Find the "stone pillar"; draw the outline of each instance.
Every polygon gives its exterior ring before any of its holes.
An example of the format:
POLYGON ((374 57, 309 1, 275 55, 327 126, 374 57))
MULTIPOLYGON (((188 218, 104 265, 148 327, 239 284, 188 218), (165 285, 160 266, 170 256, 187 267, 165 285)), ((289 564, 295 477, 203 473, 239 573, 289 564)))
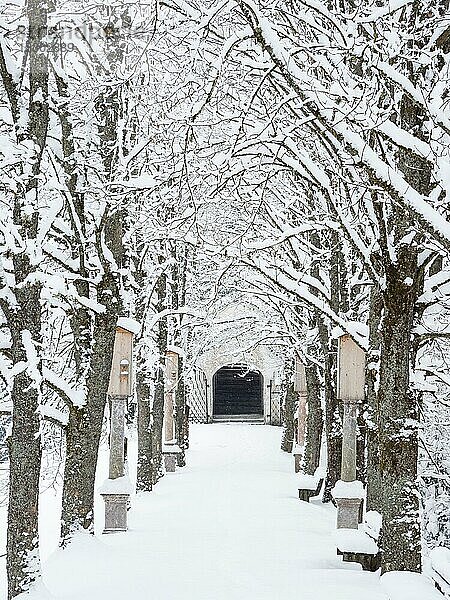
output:
POLYGON ((347 482, 340 480, 336 484, 332 491, 333 498, 335 499, 337 506, 337 529, 341 528, 358 529, 358 525, 362 520, 361 509, 363 494, 363 484, 359 481, 355 480, 351 482, 347 482))
POLYGON ((130 482, 124 471, 125 413, 127 399, 132 393, 133 336, 140 330, 139 324, 129 318, 123 317, 118 319, 115 337, 108 391, 108 396, 110 400, 110 436, 109 477, 104 483, 100 492, 105 500, 105 527, 103 533, 108 533, 127 530, 127 513, 130 495, 132 491, 130 482))
POLYGON ((338 398, 343 401, 343 428, 342 447, 341 480, 337 482, 332 492, 337 505, 337 528, 344 528, 357 529, 360 521, 363 492, 363 484, 356 480, 357 446, 357 419, 358 401, 363 400, 365 392, 365 352, 347 333, 339 337, 338 352, 338 398))
POLYGON ((337 512, 337 528, 358 529, 360 509, 362 500, 361 498, 335 498, 338 509, 337 512))
POLYGON ((298 408, 298 422, 297 443, 300 447, 304 447, 305 443, 306 425, 306 416, 307 396, 307 392, 305 391, 298 392, 299 397, 298 408))
POLYGON ((126 396, 111 396, 110 443, 109 470, 109 479, 115 479, 124 476, 124 446, 125 420, 126 396))
POLYGON ((109 479, 104 483, 102 495, 105 503, 105 525, 103 533, 112 533, 127 530, 127 513, 130 495, 129 490, 129 482, 128 478, 124 476, 124 452, 125 430, 125 413, 127 396, 110 396, 110 443, 109 466, 109 479))
POLYGON ((178 354, 172 351, 168 351, 166 355, 165 370, 165 384, 164 407, 164 440, 166 444, 174 443, 174 413, 175 395, 177 386, 178 374, 178 354))
POLYGON ((296 444, 293 452, 294 458, 295 471, 296 473, 300 472, 304 452, 306 429, 307 397, 307 391, 305 365, 300 360, 298 356, 295 357, 295 368, 294 389, 297 393, 298 401, 296 429, 296 444))
POLYGON ((105 502, 105 525, 103 533, 113 533, 127 530, 127 513, 129 498, 129 494, 111 493, 113 494, 102 494, 105 502))
POLYGON ((357 402, 350 400, 345 400, 344 404, 342 450, 341 475, 341 481, 337 483, 332 493, 337 505, 337 528, 344 528, 357 529, 360 521, 360 517, 363 494, 363 488, 362 483, 356 480, 356 455, 357 425, 357 402), (346 484, 348 488, 353 488, 349 496, 354 495, 354 497, 346 497, 346 493, 341 493, 337 490, 343 489, 346 484))
POLYGON ((165 373, 164 415, 164 437, 163 454, 166 472, 174 472, 176 467, 178 455, 181 451, 175 438, 174 416, 175 396, 177 387, 178 375, 178 354, 170 350, 166 352, 165 373))
POLYGON ((165 443, 171 443, 174 439, 174 420, 173 416, 174 406, 174 400, 173 393, 170 391, 165 393, 164 408, 164 439, 165 443))
POLYGON ((356 454, 357 428, 357 403, 351 400, 345 400, 343 404, 344 411, 343 418, 342 452, 341 473, 341 480, 347 482, 356 481, 356 466, 357 458, 356 454))

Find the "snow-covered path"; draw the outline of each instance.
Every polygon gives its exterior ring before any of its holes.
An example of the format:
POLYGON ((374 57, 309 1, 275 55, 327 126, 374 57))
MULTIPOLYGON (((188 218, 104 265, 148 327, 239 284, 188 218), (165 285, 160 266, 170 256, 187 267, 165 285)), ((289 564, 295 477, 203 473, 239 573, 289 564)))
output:
MULTIPOLYGON (((359 566, 344 564, 336 555, 333 541, 334 513, 331 507, 300 502, 296 496, 297 488, 291 457, 279 451, 280 429, 262 426, 213 424, 193 426, 187 467, 164 477, 151 493, 135 498, 129 516, 129 532, 92 538, 86 535, 78 537, 68 549, 55 551, 44 565, 44 583, 51 597, 60 600, 299 600, 386 600, 376 576, 361 571, 359 566)), ((47 592, 41 590, 27 596, 27 600, 47 598, 47 592)))

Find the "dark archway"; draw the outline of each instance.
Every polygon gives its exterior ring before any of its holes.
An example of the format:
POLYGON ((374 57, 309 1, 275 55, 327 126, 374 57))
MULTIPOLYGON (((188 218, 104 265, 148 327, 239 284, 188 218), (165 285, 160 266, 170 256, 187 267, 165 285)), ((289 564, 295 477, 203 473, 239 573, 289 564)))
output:
POLYGON ((250 370, 246 365, 231 365, 223 367, 216 372, 213 379, 213 413, 218 416, 223 415, 263 415, 263 379, 260 371, 250 370))

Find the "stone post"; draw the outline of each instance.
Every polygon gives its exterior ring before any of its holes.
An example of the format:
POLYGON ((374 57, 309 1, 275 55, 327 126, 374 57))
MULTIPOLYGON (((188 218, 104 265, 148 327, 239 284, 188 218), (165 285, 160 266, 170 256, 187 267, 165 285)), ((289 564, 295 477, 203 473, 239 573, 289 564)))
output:
POLYGON ((174 414, 175 396, 177 387, 178 375, 178 353, 168 349, 166 354, 165 369, 165 383, 164 406, 164 439, 163 454, 166 471, 170 472, 174 472, 177 464, 177 456, 181 451, 175 439, 174 414))
POLYGON ((173 413, 174 409, 174 395, 172 391, 165 392, 164 407, 164 439, 165 443, 172 443, 174 439, 174 417, 173 413))
POLYGON ((307 392, 305 366, 296 356, 295 363, 295 368, 294 391, 297 392, 298 399, 297 418, 297 426, 296 445, 294 449, 295 473, 299 472, 301 469, 302 460, 304 452, 306 429, 307 401, 307 392))
POLYGON ((364 400, 365 370, 365 351, 348 335, 344 335, 339 338, 338 353, 338 397, 343 403, 343 424, 341 478, 337 483, 332 493, 337 505, 337 528, 344 528, 357 529, 360 519, 363 496, 363 487, 361 482, 356 481, 357 423, 357 411, 358 401, 364 400))
POLYGON ((172 351, 167 351, 165 365, 165 384, 164 407, 164 440, 167 445, 174 442, 174 403, 178 377, 178 354, 172 351))
POLYGON ((104 483, 100 491, 105 503, 105 525, 103 533, 110 533, 127 530, 127 513, 131 488, 130 482, 124 471, 125 414, 127 397, 132 394, 132 371, 133 335, 139 331, 139 325, 131 319, 125 318, 120 318, 117 325, 112 361, 108 393, 110 400, 110 438, 109 477, 104 483))
POLYGON ((298 414, 298 427, 297 442, 299 446, 304 447, 305 443, 306 425, 306 417, 307 409, 306 411, 307 403, 307 395, 306 391, 299 391, 298 414))
POLYGON ((342 454, 341 473, 341 480, 347 482, 351 482, 356 480, 356 451, 357 429, 357 403, 351 400, 344 400, 343 407, 344 411, 343 416, 342 454))
POLYGON ((109 479, 116 479, 124 475, 124 448, 125 426, 125 420, 126 396, 112 396, 110 400, 111 404, 110 437, 109 473, 109 479))

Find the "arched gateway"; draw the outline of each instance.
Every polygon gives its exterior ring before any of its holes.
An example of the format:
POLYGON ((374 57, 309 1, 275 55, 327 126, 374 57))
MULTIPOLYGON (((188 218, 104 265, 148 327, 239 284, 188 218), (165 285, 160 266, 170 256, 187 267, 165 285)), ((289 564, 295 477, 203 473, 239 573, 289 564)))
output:
POLYGON ((263 379, 262 374, 258 371, 249 369, 246 365, 239 364, 225 366, 221 368, 214 374, 213 381, 213 416, 244 415, 263 415, 263 379))

